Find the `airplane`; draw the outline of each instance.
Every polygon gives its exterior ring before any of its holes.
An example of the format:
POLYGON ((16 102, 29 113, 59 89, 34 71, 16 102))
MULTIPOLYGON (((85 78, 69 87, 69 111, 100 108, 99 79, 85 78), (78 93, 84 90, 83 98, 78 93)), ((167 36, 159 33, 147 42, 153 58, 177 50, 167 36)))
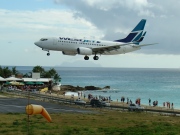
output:
POLYGON ((50 50, 55 51, 62 51, 62 54, 74 56, 78 54, 80 55, 84 55, 84 60, 89 60, 89 56, 92 55, 94 55, 93 59, 96 60, 97 60, 100 58, 96 55, 108 55, 123 54, 141 49, 142 46, 144 46, 156 44, 157 43, 149 44, 141 44, 140 46, 140 42, 143 41, 144 38, 146 34, 146 32, 143 33, 144 27, 146 23, 146 19, 142 19, 137 25, 129 34, 126 38, 112 41, 97 40, 81 39, 65 37, 52 37, 42 38, 38 41, 34 43, 35 45, 39 47, 43 50, 48 52, 47 55, 48 57, 50 54, 49 52, 50 50))

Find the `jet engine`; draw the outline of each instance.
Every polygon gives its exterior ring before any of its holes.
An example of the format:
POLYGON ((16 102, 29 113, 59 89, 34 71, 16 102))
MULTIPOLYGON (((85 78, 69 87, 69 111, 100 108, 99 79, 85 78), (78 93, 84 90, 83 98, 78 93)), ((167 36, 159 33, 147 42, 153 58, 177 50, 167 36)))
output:
POLYGON ((83 47, 81 47, 77 48, 77 50, 78 54, 85 55, 92 55, 93 51, 92 53, 92 49, 83 47))

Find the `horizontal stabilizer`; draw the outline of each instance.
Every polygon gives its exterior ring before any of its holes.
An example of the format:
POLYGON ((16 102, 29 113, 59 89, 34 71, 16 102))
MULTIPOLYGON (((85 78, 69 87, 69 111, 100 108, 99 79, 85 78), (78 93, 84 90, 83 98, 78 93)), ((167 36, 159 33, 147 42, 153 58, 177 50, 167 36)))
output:
POLYGON ((133 47, 139 47, 152 45, 159 44, 157 43, 150 43, 152 44, 147 44, 137 45, 133 45, 133 47))

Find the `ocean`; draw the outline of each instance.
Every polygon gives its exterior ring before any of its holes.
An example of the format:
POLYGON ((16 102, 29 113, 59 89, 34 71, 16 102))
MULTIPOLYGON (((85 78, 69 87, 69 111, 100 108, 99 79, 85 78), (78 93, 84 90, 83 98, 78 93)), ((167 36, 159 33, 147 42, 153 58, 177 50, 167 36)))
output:
MULTIPOLYGON (((44 67, 45 69, 54 68, 58 72, 62 79, 60 84, 65 85, 82 86, 82 87, 91 85, 95 86, 100 87, 110 86, 110 90, 85 91, 84 92, 86 95, 91 94, 94 96, 103 96, 108 97, 110 96, 113 101, 120 101, 122 96, 131 99, 134 103, 137 98, 141 98, 141 104, 147 105, 149 104, 148 99, 150 98, 152 102, 158 100, 158 106, 163 106, 163 102, 169 102, 174 104, 174 108, 180 109, 180 102, 179 98, 180 92, 180 69, 169 69, 135 68, 99 68, 101 67, 95 68, 88 68, 66 67, 68 68, 62 67, 44 67)), ((17 70, 23 73, 31 72, 32 67, 17 67, 17 70)))

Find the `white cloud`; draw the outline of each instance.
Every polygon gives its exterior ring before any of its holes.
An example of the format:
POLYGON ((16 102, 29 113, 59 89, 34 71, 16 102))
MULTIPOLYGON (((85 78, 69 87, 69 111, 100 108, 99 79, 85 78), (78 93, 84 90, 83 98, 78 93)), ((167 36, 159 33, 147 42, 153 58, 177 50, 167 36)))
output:
MULTIPOLYGON (((92 7, 98 8, 98 9, 106 11, 116 8, 123 8, 123 7, 128 9, 129 10, 135 11, 139 14, 137 15, 144 16, 148 16, 153 17, 155 16, 153 12, 150 9, 153 7, 155 7, 155 5, 151 3, 146 0, 110 0, 112 1, 106 0, 81 0, 85 3, 92 7)), ((57 1, 59 0, 55 0, 57 1)))
POLYGON ((93 24, 82 18, 74 18, 74 14, 72 11, 58 10, 49 9, 49 10, 28 11, 15 11, 0 9, 0 15, 1 21, 0 30, 4 30, 4 32, 2 36, 11 33, 10 35, 13 35, 12 38, 21 38, 19 37, 28 38, 37 37, 37 35, 52 36, 76 36, 78 32, 78 34, 79 38, 84 36, 85 34, 88 38, 89 37, 93 35, 101 35, 101 33, 93 24), (88 33, 87 31, 88 28, 88 33), (18 35, 17 33, 18 30, 18 35))

